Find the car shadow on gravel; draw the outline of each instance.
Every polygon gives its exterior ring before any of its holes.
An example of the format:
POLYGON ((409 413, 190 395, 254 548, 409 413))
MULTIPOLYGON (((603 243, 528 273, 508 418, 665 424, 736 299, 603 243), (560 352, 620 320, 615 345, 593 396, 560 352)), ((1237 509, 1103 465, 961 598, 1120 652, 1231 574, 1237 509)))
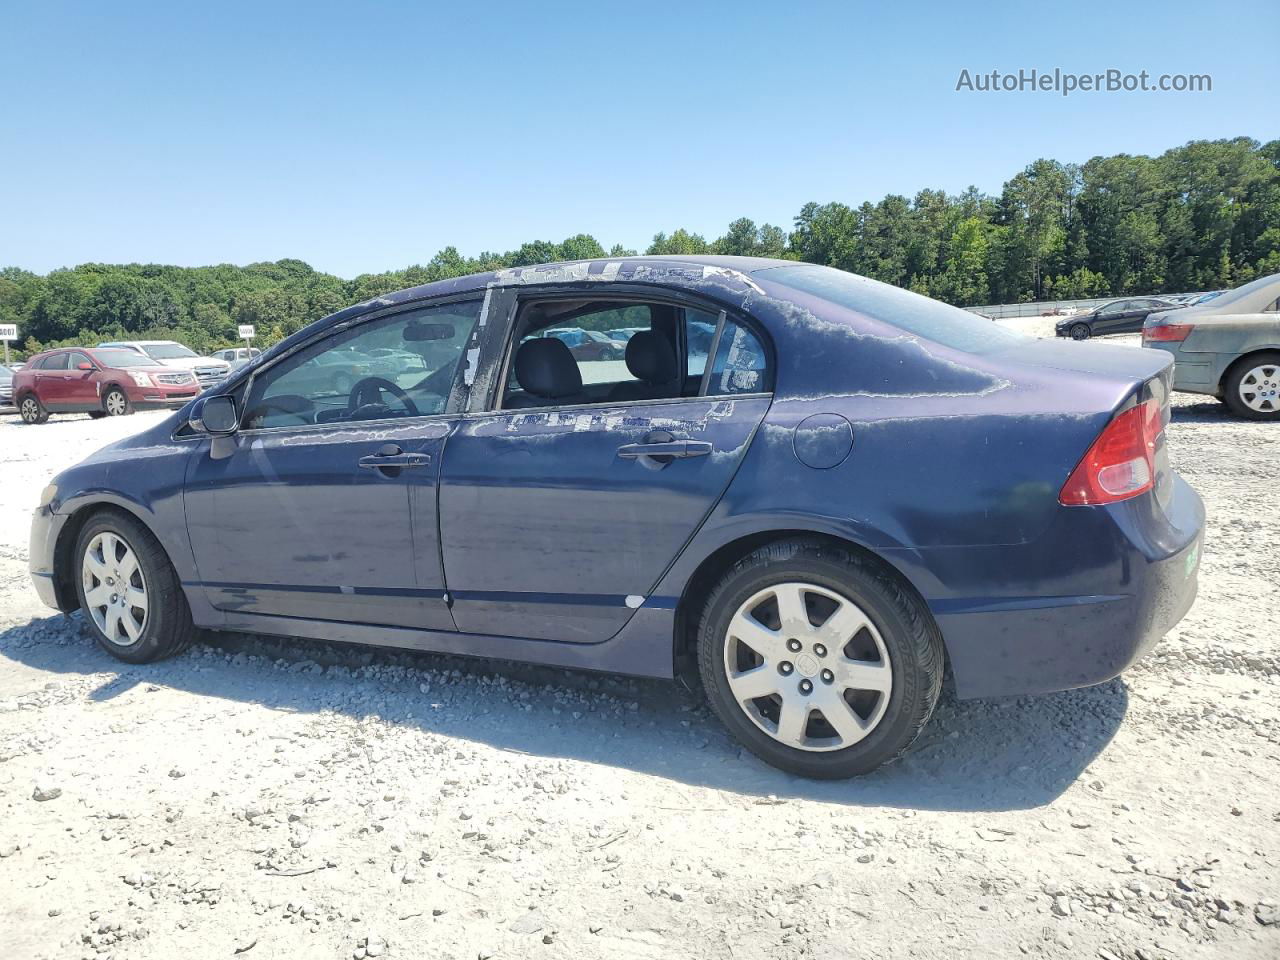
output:
MULTIPOLYGON (((89 677, 111 674, 88 693, 89 708, 154 685, 291 713, 335 713, 359 719, 376 716, 409 732, 419 730, 537 757, 571 759, 736 793, 762 802, 789 797, 848 805, 960 811, 991 811, 1032 808, 1049 803, 1075 781, 1111 740, 1127 712, 1128 694, 1122 680, 1052 695, 994 701, 959 701, 946 689, 934 717, 905 758, 870 775, 852 781, 816 782, 781 773, 753 757, 731 739, 700 698, 676 683, 405 651, 231 634, 213 634, 179 658, 144 666, 122 665, 97 647, 78 616, 41 618, 0 632, 0 658, 58 675, 89 677)), ((46 682, 43 678, 17 694, 39 696, 46 682)), ((13 682, 0 685, 0 697, 14 697, 13 682)))

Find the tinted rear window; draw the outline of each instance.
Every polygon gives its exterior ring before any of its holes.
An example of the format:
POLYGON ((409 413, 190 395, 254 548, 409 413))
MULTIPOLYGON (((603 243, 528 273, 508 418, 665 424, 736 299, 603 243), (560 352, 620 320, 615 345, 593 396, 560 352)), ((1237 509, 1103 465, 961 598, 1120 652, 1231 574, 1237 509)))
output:
POLYGON ((808 294, 861 313, 910 333, 955 349, 976 353, 1001 349, 1029 339, 978 315, 890 285, 829 267, 803 264, 794 266, 766 268, 752 273, 755 277, 808 294))

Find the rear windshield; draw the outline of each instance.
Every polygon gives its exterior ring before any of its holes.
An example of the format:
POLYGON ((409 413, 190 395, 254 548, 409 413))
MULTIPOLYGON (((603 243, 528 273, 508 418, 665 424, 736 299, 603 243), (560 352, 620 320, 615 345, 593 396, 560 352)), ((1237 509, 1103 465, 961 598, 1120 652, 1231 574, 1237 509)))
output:
POLYGON ((977 353, 997 350, 1027 340, 1025 336, 975 314, 893 286, 833 268, 799 263, 795 266, 775 267, 752 272, 754 277, 800 291, 861 313, 910 333, 955 349, 977 353))
POLYGON ((123 368, 147 366, 161 366, 158 362, 146 356, 129 349, 119 348, 99 348, 92 351, 93 356, 102 366, 110 368, 123 368))

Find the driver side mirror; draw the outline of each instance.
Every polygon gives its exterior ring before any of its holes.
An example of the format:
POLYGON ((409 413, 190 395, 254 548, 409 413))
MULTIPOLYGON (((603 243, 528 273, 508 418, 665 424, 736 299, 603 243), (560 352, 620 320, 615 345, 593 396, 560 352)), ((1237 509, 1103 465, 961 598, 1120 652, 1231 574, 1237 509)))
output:
POLYGON ((91 371, 95 369, 93 364, 87 361, 83 361, 77 364, 77 370, 82 371, 91 371))
POLYGON ((233 396, 215 395, 198 400, 192 410, 189 421, 193 429, 215 437, 232 435, 238 429, 239 417, 233 396))

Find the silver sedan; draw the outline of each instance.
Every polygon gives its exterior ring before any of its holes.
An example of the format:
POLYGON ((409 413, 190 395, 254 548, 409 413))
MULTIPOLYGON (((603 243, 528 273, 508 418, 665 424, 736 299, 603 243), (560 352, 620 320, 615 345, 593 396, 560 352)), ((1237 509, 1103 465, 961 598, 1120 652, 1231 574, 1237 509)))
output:
POLYGON ((1259 420, 1280 420, 1280 274, 1273 274, 1248 283, 1202 304, 1149 316, 1143 328, 1143 345, 1166 350, 1175 357, 1174 390, 1217 396, 1239 416, 1259 420))

